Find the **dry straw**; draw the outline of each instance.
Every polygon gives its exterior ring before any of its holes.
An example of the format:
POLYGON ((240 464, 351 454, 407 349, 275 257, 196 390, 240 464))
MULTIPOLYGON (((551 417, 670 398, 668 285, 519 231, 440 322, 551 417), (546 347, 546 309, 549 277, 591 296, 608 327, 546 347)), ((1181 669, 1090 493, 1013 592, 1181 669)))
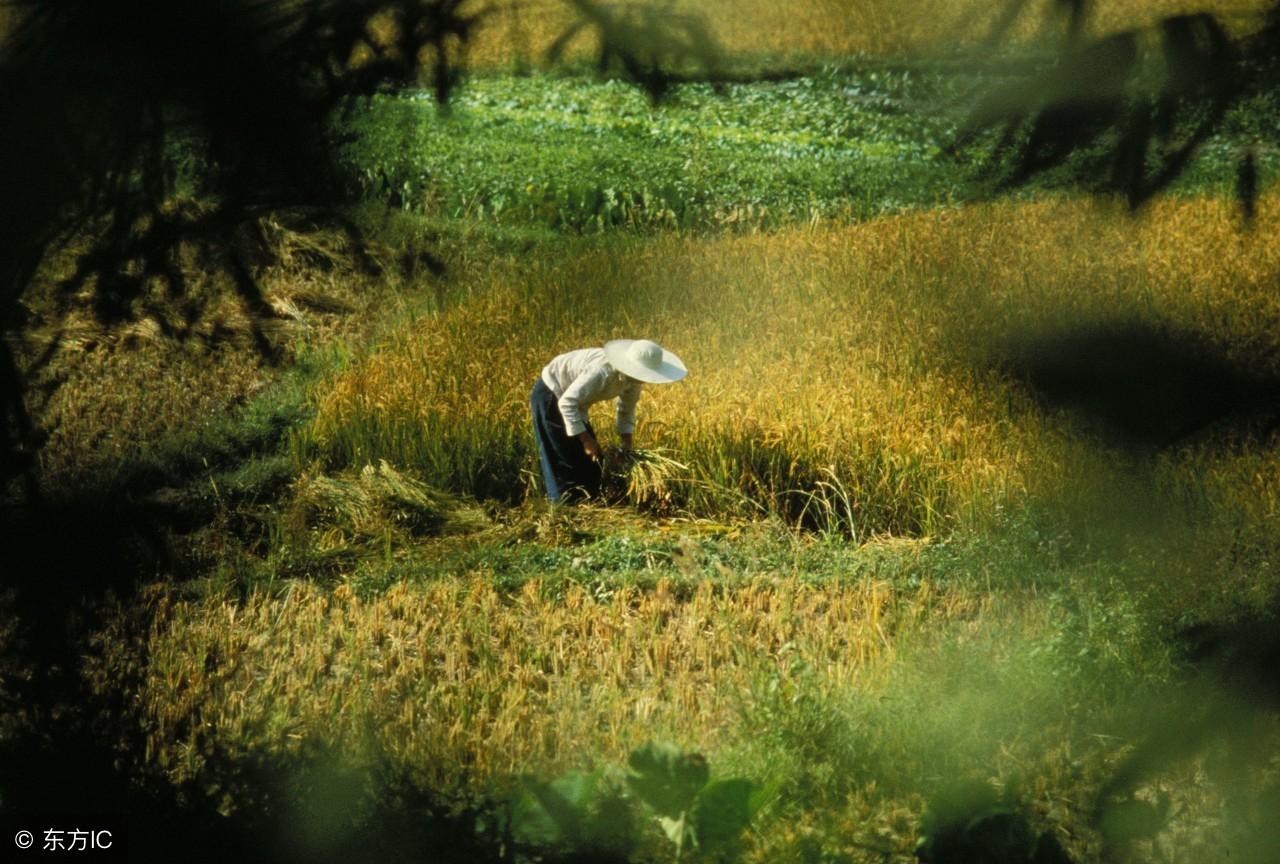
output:
POLYGON ((487 522, 482 511, 397 470, 382 459, 377 466, 367 465, 358 472, 349 472, 344 476, 314 475, 301 478, 295 487, 287 520, 313 527, 335 526, 352 535, 378 538, 386 528, 394 526, 415 535, 472 530, 483 526, 487 522))

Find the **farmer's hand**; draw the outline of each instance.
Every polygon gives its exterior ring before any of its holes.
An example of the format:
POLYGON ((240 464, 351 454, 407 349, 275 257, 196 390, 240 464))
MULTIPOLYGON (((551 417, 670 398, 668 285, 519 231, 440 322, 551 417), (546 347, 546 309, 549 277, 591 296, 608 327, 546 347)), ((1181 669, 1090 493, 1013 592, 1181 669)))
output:
POLYGON ((594 436, 588 431, 584 431, 578 436, 588 457, 595 461, 599 461, 601 454, 600 446, 594 436))
POLYGON ((627 451, 631 451, 633 444, 633 435, 630 433, 622 433, 620 436, 622 450, 627 451))

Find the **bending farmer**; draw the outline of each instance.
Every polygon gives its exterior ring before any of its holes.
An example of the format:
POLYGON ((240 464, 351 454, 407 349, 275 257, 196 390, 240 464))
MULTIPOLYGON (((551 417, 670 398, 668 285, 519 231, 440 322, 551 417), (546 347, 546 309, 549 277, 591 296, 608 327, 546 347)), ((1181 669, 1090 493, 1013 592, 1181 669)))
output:
POLYGON ((688 372, 678 357, 650 340, 611 340, 602 348, 579 349, 557 356, 544 368, 530 395, 533 423, 547 495, 553 501, 565 501, 598 495, 601 481, 600 446, 587 416, 590 405, 611 398, 616 399, 616 424, 623 448, 630 449, 635 423, 635 409, 643 383, 663 384, 681 380, 688 372))

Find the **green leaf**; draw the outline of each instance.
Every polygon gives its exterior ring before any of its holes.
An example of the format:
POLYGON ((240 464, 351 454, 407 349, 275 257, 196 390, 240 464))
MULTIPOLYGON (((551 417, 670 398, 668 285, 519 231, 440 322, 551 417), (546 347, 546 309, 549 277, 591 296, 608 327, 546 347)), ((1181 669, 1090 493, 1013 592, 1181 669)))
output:
POLYGON ((523 789, 513 808, 513 830, 518 838, 544 845, 575 844, 582 838, 584 816, 600 777, 599 771, 589 774, 571 772, 547 784, 532 777, 522 779, 523 789))
POLYGON ((751 800, 755 785, 750 781, 739 777, 714 782, 706 786, 698 795, 692 811, 693 833, 698 847, 704 851, 719 849, 736 841, 749 824, 752 815, 751 800))
POLYGON ((651 742, 633 751, 629 758, 629 765, 634 773, 627 778, 628 786, 636 796, 662 817, 677 819, 690 808, 696 796, 709 779, 709 771, 706 760, 701 754, 684 752, 673 746, 651 742))
POLYGON ((511 833, 517 842, 537 846, 554 846, 565 842, 565 836, 556 819, 551 815, 541 796, 535 790, 536 781, 525 780, 525 787, 516 794, 511 804, 511 833))

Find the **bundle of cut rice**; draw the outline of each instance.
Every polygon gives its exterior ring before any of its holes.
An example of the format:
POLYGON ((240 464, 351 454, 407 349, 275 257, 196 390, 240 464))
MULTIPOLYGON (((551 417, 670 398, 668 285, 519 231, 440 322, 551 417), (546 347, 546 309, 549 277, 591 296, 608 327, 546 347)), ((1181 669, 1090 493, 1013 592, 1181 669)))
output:
POLYGON ((620 452, 606 463, 602 496, 609 501, 626 501, 636 506, 664 513, 673 511, 678 507, 680 486, 689 479, 690 467, 669 457, 664 450, 652 449, 632 449, 620 452))
POLYGON ((321 475, 304 478, 299 482, 294 498, 295 515, 312 527, 334 526, 351 536, 380 537, 390 527, 401 529, 412 535, 437 534, 481 527, 487 521, 480 509, 395 469, 384 459, 376 466, 367 464, 359 473, 334 476, 321 475))

